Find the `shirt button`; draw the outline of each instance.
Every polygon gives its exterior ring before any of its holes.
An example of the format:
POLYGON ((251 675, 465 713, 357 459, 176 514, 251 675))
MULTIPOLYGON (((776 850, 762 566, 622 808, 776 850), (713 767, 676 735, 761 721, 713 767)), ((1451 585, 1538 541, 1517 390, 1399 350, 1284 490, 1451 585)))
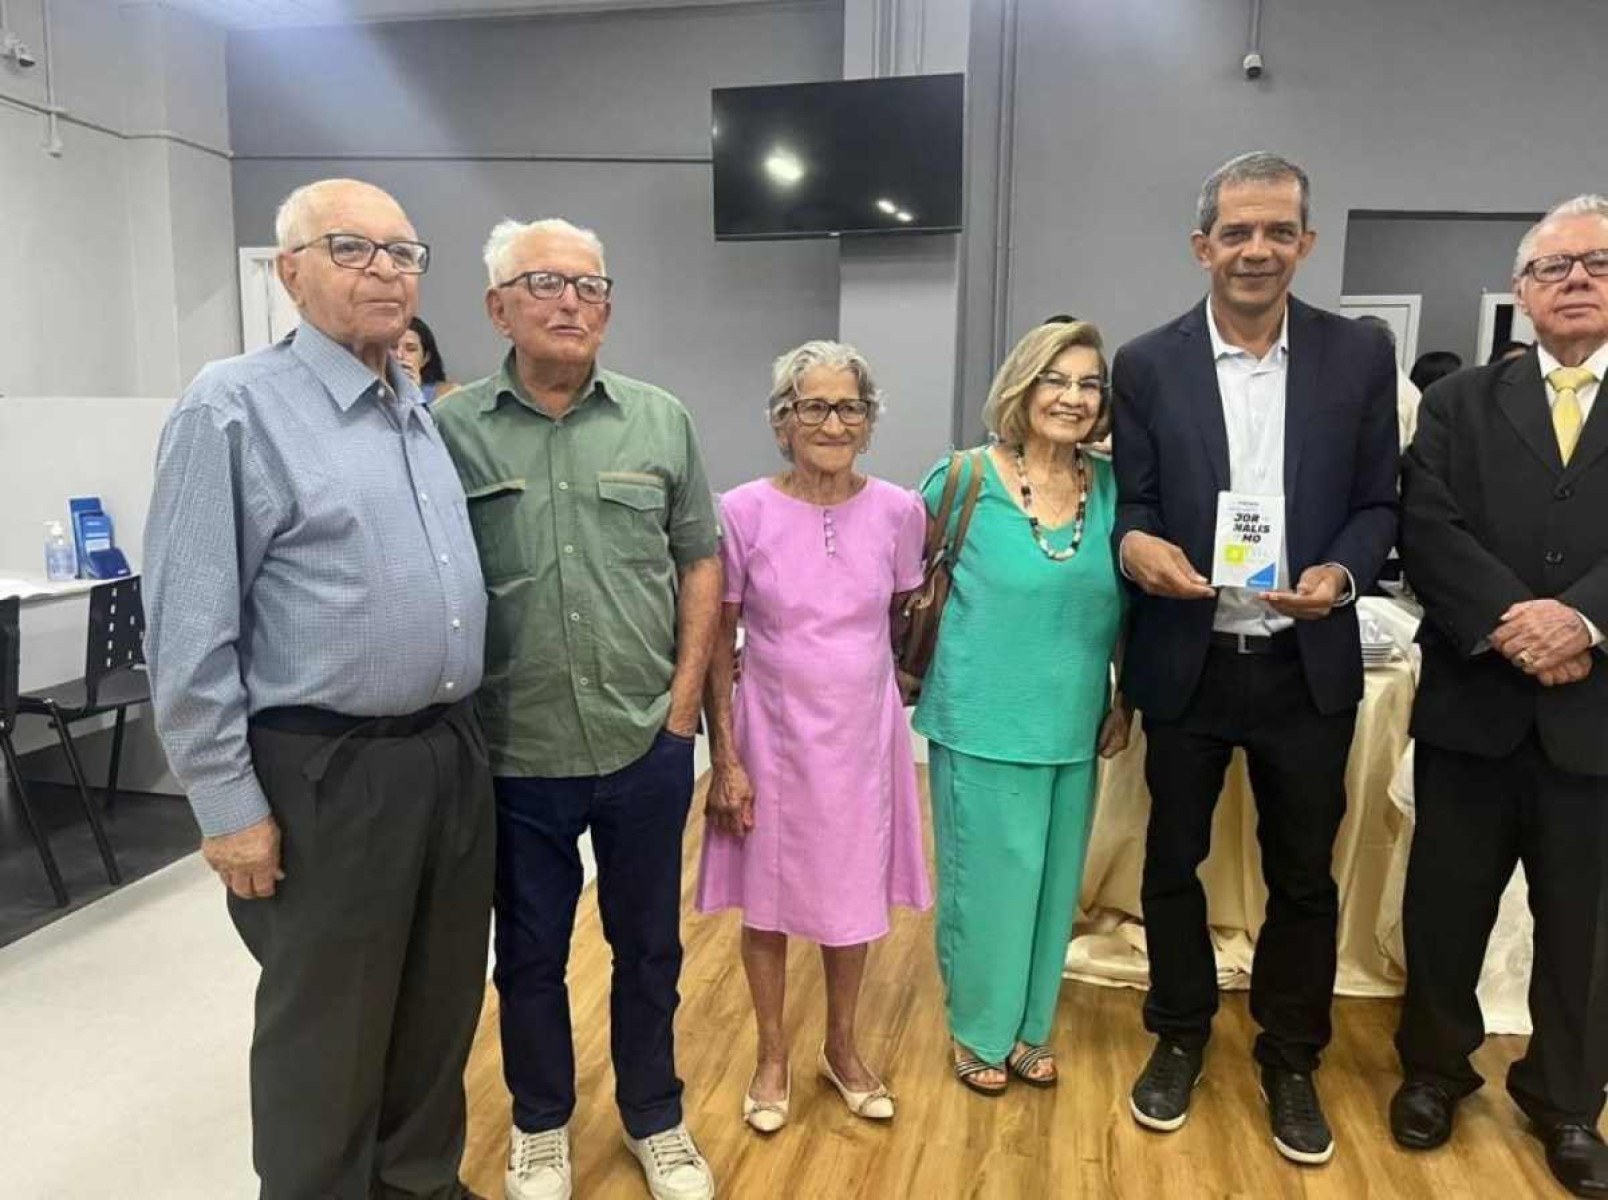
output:
POLYGON ((565 554, 573 554, 574 550, 574 545, 566 544, 563 548, 565 554))
POLYGON ((457 630, 461 628, 461 619, 453 619, 451 622, 451 629, 457 630))
POLYGON ((444 689, 447 691, 452 691, 455 687, 455 681, 447 681, 444 685, 444 689))
POLYGON ((1553 550, 1547 552, 1545 556, 1545 563, 1550 566, 1556 566, 1561 564, 1564 560, 1564 556, 1560 551, 1553 550))
POLYGON ((569 615, 572 622, 577 622, 581 619, 579 612, 573 612, 569 615))
POLYGON ((427 493, 421 492, 419 494, 420 503, 425 504, 429 504, 429 498, 427 493))
POLYGON ((448 556, 445 554, 443 554, 438 557, 441 564, 446 564, 449 562, 448 556))
POLYGON ((569 484, 564 481, 560 481, 557 486, 560 491, 567 491, 569 488, 569 484))
POLYGON ((583 676, 578 678, 579 685, 584 686, 588 685, 589 681, 587 677, 583 676))

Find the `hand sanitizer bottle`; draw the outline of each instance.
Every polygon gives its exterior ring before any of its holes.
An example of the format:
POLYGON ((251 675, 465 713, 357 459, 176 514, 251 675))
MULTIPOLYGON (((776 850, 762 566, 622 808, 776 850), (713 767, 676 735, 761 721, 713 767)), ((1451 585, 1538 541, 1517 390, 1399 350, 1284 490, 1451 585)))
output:
POLYGON ((76 555, 73 544, 66 536, 62 522, 53 520, 46 523, 47 529, 45 552, 47 578, 52 582, 70 581, 77 577, 76 555))

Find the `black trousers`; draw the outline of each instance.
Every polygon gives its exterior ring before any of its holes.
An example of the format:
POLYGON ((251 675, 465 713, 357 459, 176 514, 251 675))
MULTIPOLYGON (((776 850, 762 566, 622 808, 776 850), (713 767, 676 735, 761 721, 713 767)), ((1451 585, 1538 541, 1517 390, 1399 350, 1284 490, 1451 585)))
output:
POLYGON ((682 839, 693 788, 693 741, 661 731, 646 756, 609 776, 568 778, 499 777, 497 781, 496 983, 499 991, 504 1070, 517 1127, 532 1134, 566 1125, 576 1103, 575 1067, 566 973, 583 872, 577 839, 589 827, 598 868, 597 895, 604 934, 614 955, 609 1018, 617 1104, 627 1132, 641 1139, 681 1123, 683 1086, 675 1070, 673 1023, 679 1002, 682 839))
POLYGON ((465 1194, 457 1176, 466 1132, 463 1072, 483 1000, 494 859, 494 811, 488 758, 471 705, 462 701, 420 729, 363 729, 345 737, 252 724, 252 759, 282 833, 283 879, 272 899, 229 899, 229 910, 243 941, 261 966, 251 1058, 253 1153, 263 1200, 387 1200, 404 1197, 456 1200, 465 1194))
POLYGON ((1521 1109, 1537 1123, 1598 1122, 1608 1081, 1608 779, 1567 774, 1553 767, 1533 735, 1513 756, 1498 760, 1470 757, 1418 742, 1415 751, 1416 825, 1403 903, 1408 986, 1396 1042, 1406 1077, 1437 1082, 1457 1096, 1473 1093, 1483 1082, 1467 1061, 1485 1035, 1475 990, 1500 900, 1517 861, 1524 862, 1534 923, 1534 954, 1529 999, 1533 1028, 1527 1054, 1508 1071, 1507 1088, 1521 1109))
POLYGON ((1146 723, 1146 779, 1152 802, 1141 893, 1152 979, 1143 1014, 1147 1030, 1187 1045, 1204 1046, 1218 1002, 1215 960, 1208 933, 1206 896, 1196 872, 1209 854, 1213 813, 1234 748, 1244 748, 1258 813, 1257 832, 1269 897, 1254 960, 1250 1010, 1262 1029, 1254 1047, 1258 1062, 1291 1070, 1312 1071, 1331 1035, 1330 1008, 1336 968, 1338 893, 1330 868, 1333 842, 1346 810, 1345 771, 1357 714, 1320 715, 1313 703, 1291 638, 1279 653, 1253 656, 1213 647, 1188 710, 1178 721, 1146 723))

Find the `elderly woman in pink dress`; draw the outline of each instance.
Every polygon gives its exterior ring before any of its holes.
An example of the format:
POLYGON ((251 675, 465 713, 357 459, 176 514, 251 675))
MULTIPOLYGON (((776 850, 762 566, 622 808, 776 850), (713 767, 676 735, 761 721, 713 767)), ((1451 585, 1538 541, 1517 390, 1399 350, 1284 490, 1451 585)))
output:
POLYGON ((916 774, 892 658, 891 628, 898 599, 921 583, 925 508, 914 493, 855 471, 856 459, 866 448, 881 404, 867 362, 852 346, 813 340, 783 355, 775 364, 768 416, 788 469, 726 492, 722 499, 725 601, 705 698, 713 762, 698 900, 700 911, 742 908, 742 953, 758 1027, 758 1063, 743 1104, 743 1120, 759 1132, 776 1132, 787 1120, 791 1078, 783 1014, 787 940, 792 936, 820 944, 827 987, 826 1029, 816 1066, 857 1116, 883 1122, 894 1116, 894 1099, 860 1055, 855 1034, 856 1009, 869 946, 889 931, 891 906, 927 909, 932 900, 923 851, 916 774), (739 623, 745 632, 740 683, 733 687, 734 646, 739 623))

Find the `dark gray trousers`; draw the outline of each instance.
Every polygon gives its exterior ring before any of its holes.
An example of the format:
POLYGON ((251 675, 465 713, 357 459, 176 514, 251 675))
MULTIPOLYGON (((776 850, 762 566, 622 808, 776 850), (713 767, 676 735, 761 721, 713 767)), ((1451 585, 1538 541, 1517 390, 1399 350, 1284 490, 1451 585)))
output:
POLYGON ((462 1076, 483 1000, 494 867, 495 806, 484 740, 469 702, 461 702, 422 729, 401 729, 396 737, 292 732, 253 722, 250 739, 255 768, 283 834, 283 879, 272 899, 228 900, 235 927, 261 967, 251 1059, 254 1158, 263 1200, 372 1200, 408 1197, 455 1200, 465 1194, 458 1178, 466 1118, 462 1076))

